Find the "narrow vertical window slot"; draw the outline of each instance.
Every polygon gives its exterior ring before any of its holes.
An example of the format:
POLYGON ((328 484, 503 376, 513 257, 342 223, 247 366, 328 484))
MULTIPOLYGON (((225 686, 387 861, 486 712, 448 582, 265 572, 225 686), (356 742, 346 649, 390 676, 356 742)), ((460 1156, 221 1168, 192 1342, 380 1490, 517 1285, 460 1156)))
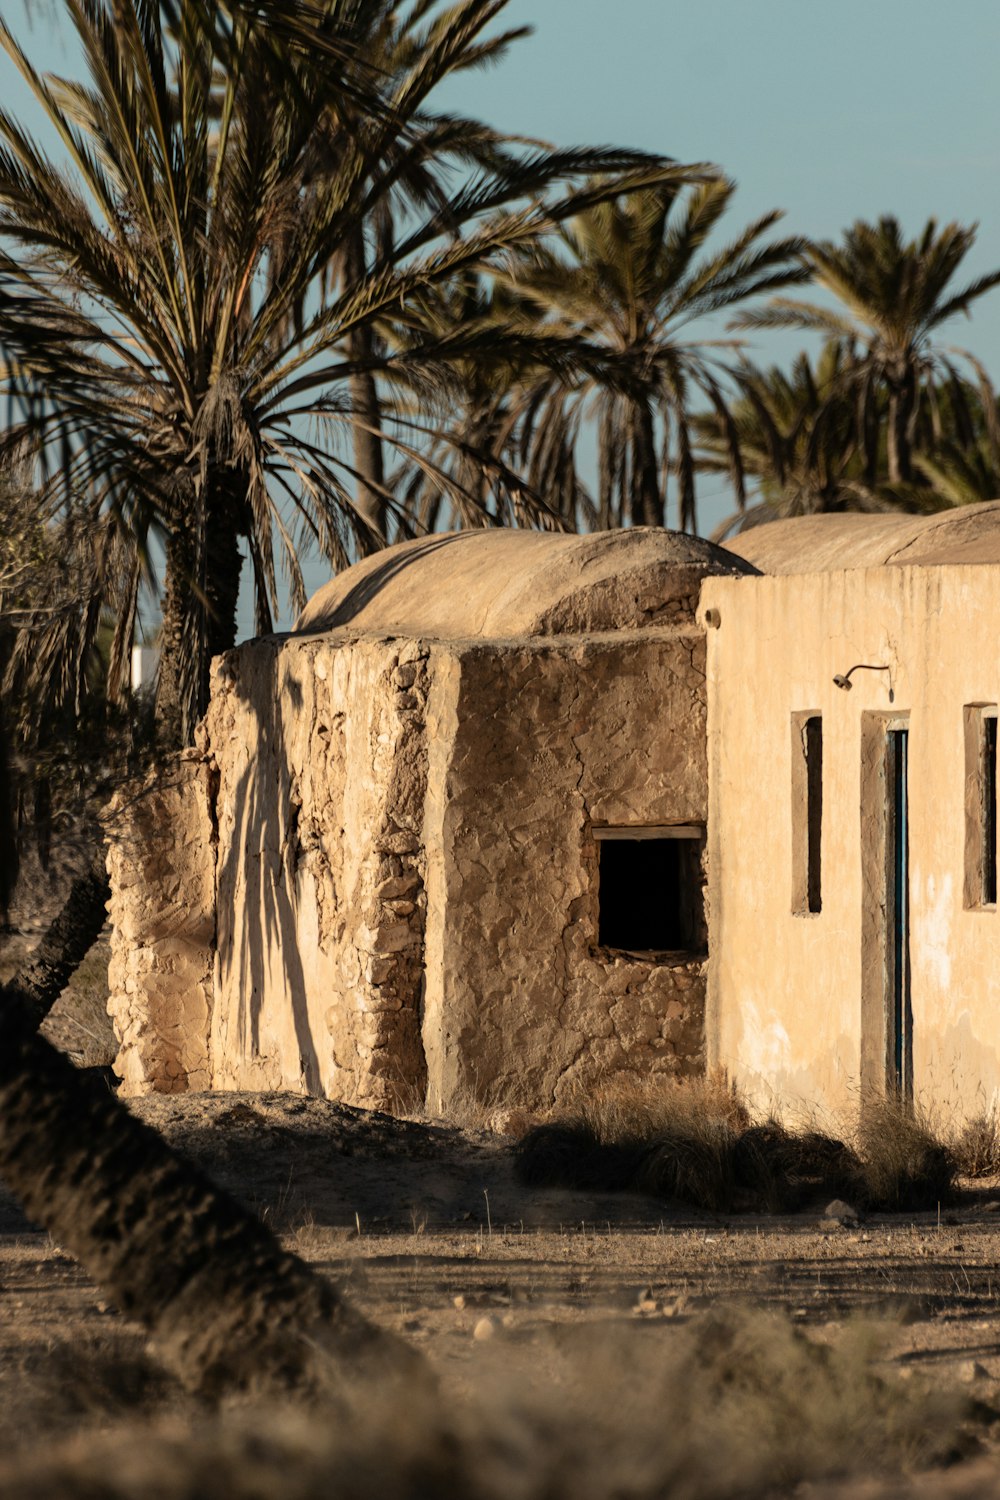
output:
POLYGON ((821 716, 814 713, 801 713, 792 716, 792 912, 797 915, 820 914, 822 907, 823 724, 821 716))
POLYGON ((995 905, 997 901, 997 717, 995 713, 984 717, 982 742, 983 756, 982 794, 983 818, 983 900, 985 905, 995 905))
POLYGON ((966 819, 964 905, 968 909, 997 909, 997 705, 967 705, 964 710, 965 742, 965 801, 966 819))

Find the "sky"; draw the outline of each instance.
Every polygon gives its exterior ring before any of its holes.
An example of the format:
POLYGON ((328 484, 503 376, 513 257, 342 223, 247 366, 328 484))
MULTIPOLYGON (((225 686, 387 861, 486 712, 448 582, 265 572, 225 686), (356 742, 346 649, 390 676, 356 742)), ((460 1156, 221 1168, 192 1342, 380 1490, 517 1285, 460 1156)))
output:
MULTIPOLYGON (((836 6, 809 0, 512 0, 502 15, 505 25, 535 27, 494 70, 449 80, 436 104, 560 145, 626 145, 688 161, 714 161, 736 180, 739 189, 729 213, 729 233, 774 207, 786 211, 782 231, 835 239, 855 220, 893 212, 911 237, 930 219, 980 225, 976 244, 964 264, 963 283, 1000 265, 1000 95, 996 73, 1000 47, 1000 6, 993 0, 838 0, 836 6)), ((983 299, 972 316, 942 329, 942 341, 973 350, 1000 381, 1000 288, 983 299)), ((699 490, 700 528, 708 533, 733 507, 724 481, 706 475, 699 490)), ((28 49, 41 65, 67 70, 69 54, 48 23, 34 22, 28 49)), ((800 335, 754 336, 753 356, 760 362, 785 362, 803 345, 800 335)), ((24 93, 5 59, 0 61, 0 100, 17 114, 24 106, 24 93)), ((19 36, 25 31, 23 0, 0 0, 0 12, 19 36)), ((314 562, 306 576, 311 588, 326 580, 326 565, 314 562)), ((248 607, 240 613, 244 631, 250 620, 248 607)))

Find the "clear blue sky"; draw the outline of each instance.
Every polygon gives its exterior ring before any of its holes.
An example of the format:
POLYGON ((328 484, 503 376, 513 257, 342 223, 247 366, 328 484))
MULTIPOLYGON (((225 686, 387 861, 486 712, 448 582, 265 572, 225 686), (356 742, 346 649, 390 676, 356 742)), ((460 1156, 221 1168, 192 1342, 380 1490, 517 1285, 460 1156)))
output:
MULTIPOLYGON (((437 103, 558 144, 612 144, 642 147, 683 160, 712 160, 739 182, 730 230, 772 207, 784 208, 787 231, 834 238, 853 220, 893 212, 912 235, 930 218, 980 224, 978 241, 966 264, 969 278, 1000 265, 1000 7, 995 0, 839 0, 835 6, 812 0, 532 0, 512 0, 503 16, 507 25, 533 24, 536 34, 516 44, 500 68, 452 81, 437 103)), ((983 299, 971 321, 959 320, 943 337, 974 350, 1000 380, 1000 289, 983 299)), ((35 21, 30 51, 57 70, 71 65, 46 23, 35 21)), ((707 479, 703 488, 702 525, 707 531, 732 507, 719 482, 707 479)), ((787 335, 756 345, 759 360, 785 359, 801 342, 787 335)), ((4 62, 0 67, 0 98, 16 111, 23 96, 4 62)), ((22 0, 2 0, 1 12, 18 33, 25 26, 22 0)), ((325 578, 323 565, 309 569, 312 584, 325 578)))

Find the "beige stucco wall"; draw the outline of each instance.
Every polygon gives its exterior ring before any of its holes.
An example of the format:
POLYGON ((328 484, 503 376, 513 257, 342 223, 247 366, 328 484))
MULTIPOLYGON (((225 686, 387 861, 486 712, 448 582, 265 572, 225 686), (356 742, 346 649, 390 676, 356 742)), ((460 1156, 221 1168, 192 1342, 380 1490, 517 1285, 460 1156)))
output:
POLYGON ((963 908, 966 827, 963 705, 1000 701, 1000 568, 937 566, 705 582, 700 611, 717 610, 720 624, 708 631, 710 944, 712 956, 706 1025, 708 1062, 723 1065, 758 1104, 793 1111, 819 1109, 833 1119, 857 1106, 863 1050, 871 1063, 883 1044, 871 1015, 862 1036, 862 999, 880 979, 870 931, 877 918, 871 842, 879 837, 862 779, 865 714, 908 716, 913 1073, 916 1096, 935 1111, 956 1118, 990 1107, 1000 1091, 1000 913, 963 908), (823 716, 822 912, 792 915, 792 714, 807 711, 823 716), (831 680, 858 662, 890 665, 894 703, 889 703, 890 673, 857 672, 847 693, 831 680))

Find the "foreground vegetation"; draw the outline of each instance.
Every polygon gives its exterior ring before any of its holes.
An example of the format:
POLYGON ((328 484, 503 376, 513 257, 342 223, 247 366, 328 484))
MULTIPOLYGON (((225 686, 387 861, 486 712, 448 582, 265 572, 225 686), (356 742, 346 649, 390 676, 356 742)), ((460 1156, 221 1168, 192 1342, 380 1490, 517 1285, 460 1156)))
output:
POLYGON ((992 1414, 959 1391, 921 1380, 905 1381, 881 1364, 885 1332, 863 1324, 848 1326, 836 1343, 820 1343, 778 1317, 730 1313, 683 1326, 656 1342, 618 1335, 592 1340, 570 1353, 535 1347, 551 1381, 544 1384, 499 1361, 480 1361, 475 1389, 461 1398, 411 1383, 391 1391, 396 1407, 388 1411, 385 1388, 360 1389, 359 1409, 351 1422, 320 1404, 248 1405, 217 1415, 185 1407, 140 1356, 124 1360, 109 1349, 51 1350, 48 1375, 22 1369, 10 1414, 34 1426, 79 1402, 86 1383, 92 1421, 104 1406, 113 1424, 85 1423, 72 1442, 43 1454, 23 1452, 0 1465, 0 1496, 43 1497, 175 1500, 212 1493, 238 1500, 318 1500, 322 1497, 505 1497, 672 1497, 676 1500, 723 1500, 792 1494, 803 1481, 868 1481, 943 1465, 976 1448, 992 1414))
POLYGON ((820 1210, 790 1219, 725 1220, 649 1198, 531 1189, 512 1180, 510 1151, 501 1141, 434 1125, 389 1120, 319 1100, 233 1095, 149 1099, 135 1108, 282 1231, 286 1248, 335 1281, 362 1315, 410 1348, 414 1367, 392 1366, 373 1386, 358 1367, 349 1385, 350 1413, 322 1393, 229 1391, 219 1403, 185 1389, 135 1323, 116 1316, 65 1252, 15 1219, 2 1197, 0 1255, 6 1315, 0 1335, 0 1494, 315 1496, 330 1494, 737 1497, 793 1494, 802 1482, 939 1494, 946 1483, 993 1483, 1000 1368, 995 1337, 996 1218, 984 1207, 870 1218, 862 1226, 827 1225, 820 1210))
POLYGON ((995 1171, 1000 1161, 996 1118, 982 1116, 947 1142, 940 1140, 918 1106, 892 1095, 866 1100, 845 1141, 813 1128, 794 1129, 775 1118, 757 1119, 735 1091, 721 1081, 626 1080, 614 1082, 528 1132, 518 1145, 520 1177, 527 1183, 584 1187, 590 1190, 637 1190, 718 1212, 787 1213, 832 1199, 845 1201, 853 1212, 930 1210, 953 1202, 956 1175, 983 1176, 995 1171))

